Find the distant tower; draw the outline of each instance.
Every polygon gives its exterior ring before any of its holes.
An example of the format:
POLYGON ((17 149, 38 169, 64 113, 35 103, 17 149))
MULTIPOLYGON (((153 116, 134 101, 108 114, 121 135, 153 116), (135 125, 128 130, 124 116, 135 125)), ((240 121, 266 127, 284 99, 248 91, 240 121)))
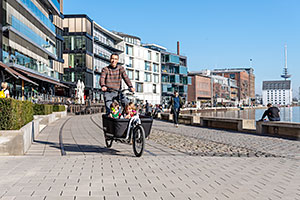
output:
POLYGON ((280 76, 286 80, 292 76, 288 74, 287 63, 287 45, 285 45, 285 64, 283 74, 280 76))

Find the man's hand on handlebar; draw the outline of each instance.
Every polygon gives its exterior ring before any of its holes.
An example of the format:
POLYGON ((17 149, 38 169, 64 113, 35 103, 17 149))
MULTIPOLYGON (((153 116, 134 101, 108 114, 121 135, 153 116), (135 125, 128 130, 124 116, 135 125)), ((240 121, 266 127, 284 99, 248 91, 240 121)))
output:
POLYGON ((103 92, 107 91, 107 87, 104 86, 101 88, 103 92))
POLYGON ((134 94, 135 90, 133 87, 132 87, 130 88, 131 92, 133 92, 134 94))

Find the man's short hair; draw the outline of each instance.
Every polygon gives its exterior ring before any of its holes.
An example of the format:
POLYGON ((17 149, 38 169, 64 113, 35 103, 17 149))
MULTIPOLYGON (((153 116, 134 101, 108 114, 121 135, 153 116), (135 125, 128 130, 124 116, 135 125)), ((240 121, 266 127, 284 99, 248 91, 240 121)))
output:
POLYGON ((272 104, 270 103, 268 103, 267 106, 268 107, 272 106, 272 104))
POLYGON ((112 53, 114 54, 111 54, 110 58, 111 60, 112 56, 118 56, 119 59, 119 55, 116 53, 112 53))

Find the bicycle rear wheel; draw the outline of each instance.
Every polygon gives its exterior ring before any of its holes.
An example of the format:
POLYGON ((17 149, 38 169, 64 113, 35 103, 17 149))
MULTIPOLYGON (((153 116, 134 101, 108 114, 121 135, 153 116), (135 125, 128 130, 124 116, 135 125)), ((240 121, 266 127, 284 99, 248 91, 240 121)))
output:
POLYGON ((142 156, 144 150, 145 144, 145 132, 142 126, 140 125, 138 125, 133 131, 133 150, 136 157, 138 157, 142 156))

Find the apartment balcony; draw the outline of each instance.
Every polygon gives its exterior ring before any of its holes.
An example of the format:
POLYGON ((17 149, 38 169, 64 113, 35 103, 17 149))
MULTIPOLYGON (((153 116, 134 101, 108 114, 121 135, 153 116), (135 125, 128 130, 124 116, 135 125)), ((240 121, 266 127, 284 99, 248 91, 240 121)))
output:
POLYGON ((100 40, 98 37, 94 36, 94 41, 96 44, 101 45, 115 52, 124 52, 124 47, 121 45, 110 44, 105 40, 100 38, 100 40))
MULTIPOLYGON (((28 13, 28 15, 26 15, 29 21, 32 21, 34 20, 39 23, 38 24, 42 25, 40 27, 38 26, 38 28, 43 29, 45 28, 50 33, 54 36, 56 35, 55 31, 56 31, 54 24, 51 21, 51 20, 40 11, 35 4, 31 3, 33 2, 29 0, 16 0, 16 1, 24 10, 24 11, 28 13)), ((19 11, 23 14, 26 14, 21 10, 19 11)), ((37 24, 35 24, 36 25, 37 27, 37 24)))
MULTIPOLYGON (((11 32, 19 37, 19 38, 24 40, 29 43, 35 47, 39 49, 54 59, 57 59, 56 50, 57 49, 53 46, 48 42, 47 42, 33 31, 21 22, 12 16, 12 25, 3 27, 3 31, 5 32, 6 31, 11 32)), ((21 45, 22 43, 22 41, 18 41, 20 42, 21 45)))

